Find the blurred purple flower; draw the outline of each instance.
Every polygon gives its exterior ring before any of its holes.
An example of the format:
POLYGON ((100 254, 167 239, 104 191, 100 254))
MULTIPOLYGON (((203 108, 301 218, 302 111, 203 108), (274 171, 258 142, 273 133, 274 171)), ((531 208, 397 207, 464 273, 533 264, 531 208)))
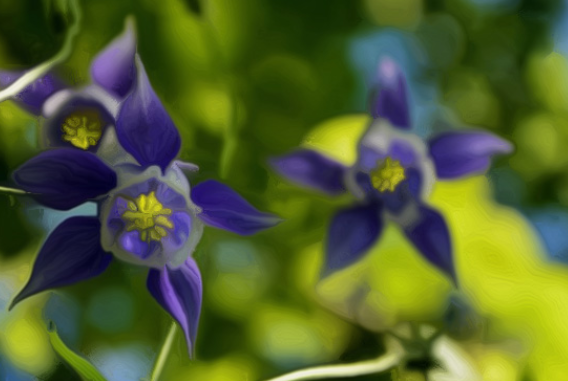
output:
POLYGON ((405 78, 396 64, 391 59, 384 59, 379 66, 379 89, 373 98, 371 113, 374 119, 358 145, 358 158, 353 166, 347 167, 312 150, 302 149, 274 159, 270 162, 277 172, 295 182, 331 195, 337 195, 348 191, 359 200, 355 205, 340 211, 333 218, 328 231, 324 275, 340 270, 359 260, 381 235, 385 218, 398 224, 407 237, 429 262, 447 274, 457 283, 453 260, 449 230, 442 215, 424 203, 437 179, 444 180, 482 173, 489 168, 492 155, 512 152, 511 144, 488 132, 476 130, 442 133, 426 142, 409 132, 410 122, 405 78))
MULTIPOLYGON (((27 111, 42 117, 43 123, 41 132, 43 144, 48 147, 72 147, 95 152, 103 142, 105 133, 115 125, 115 119, 120 104, 132 89, 135 79, 135 69, 136 37, 131 23, 127 23, 126 30, 93 59, 90 67, 92 83, 82 88, 70 88, 51 72, 33 82, 12 99, 27 111)), ((4 88, 11 85, 27 71, 1 71, 0 76, 0 87, 4 88)))
MULTIPOLYGON (((199 270, 191 256, 202 235, 204 224, 243 235, 250 235, 275 225, 281 220, 271 214, 260 212, 229 187, 213 180, 206 181, 192 188, 179 167, 184 165, 174 160, 179 153, 181 140, 177 129, 152 88, 140 59, 135 57, 136 78, 117 115, 114 148, 114 160, 109 161, 107 156, 72 148, 57 148, 44 151, 24 164, 14 172, 13 178, 17 185, 45 206, 61 210, 68 210, 88 201, 95 201, 98 206, 98 217, 72 217, 60 224, 47 239, 40 251, 27 284, 12 302, 12 306, 25 298, 50 288, 65 286, 99 275, 107 268, 113 255, 121 260, 150 268, 147 284, 149 290, 161 306, 173 316, 184 330, 190 352, 194 345, 201 306, 202 286, 199 270)), ((108 62, 124 56, 116 52, 95 60, 94 74, 98 66, 113 67, 108 62)), ((109 86, 98 74, 94 75, 95 80, 109 86)))

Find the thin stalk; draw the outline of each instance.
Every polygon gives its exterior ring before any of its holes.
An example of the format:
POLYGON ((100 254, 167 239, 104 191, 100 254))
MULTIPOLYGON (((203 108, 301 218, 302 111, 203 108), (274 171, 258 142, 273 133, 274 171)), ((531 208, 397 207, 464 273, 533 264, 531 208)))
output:
POLYGON ((375 359, 350 364, 322 366, 295 371, 266 381, 292 381, 325 379, 347 377, 353 377, 384 372, 393 368, 398 365, 403 358, 403 352, 399 349, 395 350, 391 349, 381 356, 375 359))
POLYGON ((19 189, 13 188, 8 187, 0 186, 0 193, 2 193, 12 195, 28 195, 32 193, 19 189))
POLYGON ((175 322, 172 322, 170 329, 166 337, 156 360, 150 379, 150 381, 158 381, 164 368, 166 362, 173 343, 176 332, 177 327, 175 322))
POLYGON ((0 91, 0 102, 4 101, 18 94, 32 83, 46 74, 56 66, 66 60, 69 56, 72 50, 73 42, 80 29, 81 12, 77 0, 70 0, 69 5, 74 19, 72 24, 69 28, 62 47, 58 53, 49 60, 42 63, 27 72, 19 78, 12 84, 6 88, 0 91))

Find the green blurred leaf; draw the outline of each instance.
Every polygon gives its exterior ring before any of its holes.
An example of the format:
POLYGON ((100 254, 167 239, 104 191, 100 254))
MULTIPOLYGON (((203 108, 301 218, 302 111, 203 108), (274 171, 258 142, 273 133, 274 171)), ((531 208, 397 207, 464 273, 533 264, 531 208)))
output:
POLYGON ((91 363, 68 348, 58 335, 53 322, 49 323, 48 333, 50 342, 56 352, 73 370, 75 370, 82 380, 87 381, 107 381, 91 363))

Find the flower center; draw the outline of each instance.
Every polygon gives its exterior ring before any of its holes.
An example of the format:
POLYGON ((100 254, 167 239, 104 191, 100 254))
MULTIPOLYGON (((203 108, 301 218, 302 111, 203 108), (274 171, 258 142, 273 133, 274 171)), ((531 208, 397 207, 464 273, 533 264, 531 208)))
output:
POLYGON ((393 192, 396 188, 406 177, 404 168, 398 160, 393 160, 388 156, 383 162, 383 163, 370 173, 373 187, 380 192, 388 191, 393 192))
POLYGON ((98 142, 102 134, 101 121, 97 112, 93 111, 73 113, 67 117, 61 127, 62 133, 62 139, 81 149, 86 150, 91 146, 95 146, 98 142))
POLYGON ((139 230, 140 234, 140 240, 148 242, 153 241, 159 241, 168 234, 166 228, 172 229, 174 226, 170 219, 166 216, 172 215, 172 210, 164 207, 155 196, 155 192, 151 191, 148 195, 142 194, 134 200, 130 200, 127 205, 128 210, 123 213, 122 218, 127 223, 126 227, 127 231, 139 230))

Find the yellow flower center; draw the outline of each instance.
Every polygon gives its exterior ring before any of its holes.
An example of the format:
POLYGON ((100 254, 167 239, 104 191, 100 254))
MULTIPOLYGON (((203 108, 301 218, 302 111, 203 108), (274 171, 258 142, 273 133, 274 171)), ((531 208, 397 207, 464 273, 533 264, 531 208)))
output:
POLYGON ((402 182, 406 177, 404 168, 398 160, 393 160, 389 157, 387 157, 380 166, 371 172, 371 179, 373 187, 382 192, 388 191, 393 192, 401 181, 402 182))
POLYGON ((148 194, 142 194, 134 200, 128 201, 128 210, 123 213, 122 218, 127 223, 126 227, 127 231, 139 230, 140 234, 140 239, 145 242, 156 241, 160 241, 162 237, 166 236, 168 231, 164 228, 172 229, 174 226, 170 219, 165 216, 169 216, 173 213, 171 209, 164 208, 155 195, 153 191, 148 194))
POLYGON ((96 146, 102 135, 102 128, 100 116, 96 111, 87 111, 72 114, 67 117, 61 127, 63 133, 62 138, 65 141, 69 142, 76 147, 86 150, 91 146, 96 146))

